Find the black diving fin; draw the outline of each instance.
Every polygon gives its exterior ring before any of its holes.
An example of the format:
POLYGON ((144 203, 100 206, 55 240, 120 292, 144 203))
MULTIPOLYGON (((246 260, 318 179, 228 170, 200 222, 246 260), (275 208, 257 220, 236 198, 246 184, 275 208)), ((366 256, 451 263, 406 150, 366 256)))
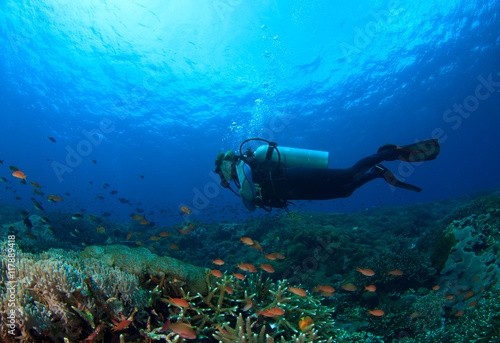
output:
POLYGON ((418 192, 422 191, 422 189, 418 187, 401 181, 397 179, 391 171, 384 166, 380 164, 377 165, 373 167, 373 169, 379 176, 384 178, 386 182, 393 186, 406 189, 413 191, 418 192))
POLYGON ((394 150, 395 157, 386 159, 389 161, 396 159, 407 162, 416 162, 427 161, 432 160, 436 158, 440 152, 440 146, 437 138, 423 141, 404 146, 398 146, 390 144, 385 145, 378 149, 378 153, 389 150, 394 150))

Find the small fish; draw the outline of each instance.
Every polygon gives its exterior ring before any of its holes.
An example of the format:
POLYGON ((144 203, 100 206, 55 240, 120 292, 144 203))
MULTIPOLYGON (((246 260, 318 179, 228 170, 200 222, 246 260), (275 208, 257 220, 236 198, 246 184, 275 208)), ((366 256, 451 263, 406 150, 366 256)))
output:
POLYGON ((391 270, 393 271, 388 271, 387 274, 389 275, 400 276, 404 274, 403 271, 399 270, 391 270))
POLYGON ((21 210, 20 214, 23 218, 28 216, 29 214, 29 213, 23 210, 21 210))
POLYGON ((57 141, 52 137, 47 136, 47 137, 51 142, 55 143, 57 141))
POLYGON ((185 206, 181 206, 180 209, 182 212, 187 214, 190 215, 191 211, 190 209, 189 209, 185 206))
POLYGON ((128 240, 132 237, 133 233, 134 232, 129 232, 126 237, 126 240, 128 240))
POLYGON ((15 177, 23 180, 26 180, 27 175, 25 175, 22 171, 18 170, 16 171, 15 171, 11 174, 15 177))
POLYGON ((138 241, 134 242, 137 243, 135 244, 141 246, 144 244, 142 242, 138 241))
POLYGON ((144 176, 143 175, 139 175, 140 178, 144 179, 144 176))
POLYGON ((30 185, 36 188, 41 188, 41 186, 35 182, 30 182, 30 185))
POLYGON ((386 313, 384 311, 380 310, 375 310, 371 311, 368 311, 366 312, 374 316, 382 316, 386 313))
POLYGON ((172 322, 168 319, 160 331, 161 332, 163 332, 169 330, 178 335, 182 338, 191 339, 196 339, 197 335, 192 326, 186 323, 179 321, 175 323, 170 323, 172 322))
POLYGON ((177 246, 178 245, 173 244, 172 243, 169 247, 169 249, 176 250, 180 248, 177 246))
POLYGON ((477 276, 471 281, 475 282, 478 281, 480 277, 478 276, 477 276))
POLYGON ((96 230, 98 233, 105 233, 105 229, 104 226, 99 226, 101 227, 97 227, 96 230))
POLYGON ((161 237, 167 237, 171 236, 171 233, 167 232, 160 232, 159 235, 161 237))
POLYGON ((469 306, 469 308, 474 306, 479 302, 476 300, 472 302, 467 305, 468 308, 469 306))
POLYGON ((212 260, 212 264, 221 265, 223 265, 225 262, 224 261, 220 259, 215 259, 217 260, 212 260))
POLYGON ((432 290, 436 291, 440 289, 440 286, 438 285, 436 285, 432 287, 432 290))
POLYGON ((461 310, 457 311, 454 315, 454 316, 459 317, 463 316, 464 312, 464 310, 461 310))
POLYGON ((238 279, 243 280, 247 277, 243 275, 244 274, 238 273, 233 273, 233 276, 237 278, 238 279))
POLYGON ((193 230, 194 227, 191 223, 190 226, 185 226, 181 229, 178 229, 179 234, 184 235, 190 234, 193 230))
POLYGON ((358 268, 357 271, 366 276, 372 277, 371 276, 375 275, 375 272, 373 270, 369 269, 364 269, 358 268))
POLYGON ((38 189, 33 189, 33 193, 37 194, 38 195, 42 196, 45 194, 38 189))
POLYGON ((45 198, 48 200, 52 202, 59 201, 63 201, 64 199, 56 195, 49 195, 45 198))
POLYGON ((466 299, 471 297, 475 294, 474 291, 471 290, 469 291, 468 292, 464 294, 463 298, 466 299))
POLYGON ((141 225, 145 225, 149 224, 149 221, 144 219, 139 222, 141 225))
POLYGON ((334 293, 335 291, 334 287, 327 285, 319 285, 313 290, 316 292, 321 292, 334 293))
POLYGON ((95 164, 97 164, 96 160, 92 159, 91 161, 95 164))
POLYGON ((143 217, 145 216, 141 215, 136 214, 138 215, 133 215, 132 218, 134 220, 141 220, 145 218, 143 217))
POLYGON ((151 236, 149 239, 149 240, 154 241, 158 241, 162 238, 155 236, 151 236))
POLYGON ((31 239, 36 239, 36 236, 31 233, 27 232, 29 233, 25 233, 26 237, 30 238, 31 239))
POLYGON ((240 240, 241 241, 245 244, 249 245, 253 245, 254 243, 252 239, 248 237, 241 237, 240 240))
POLYGON ((307 295, 307 293, 304 289, 296 287, 289 287, 288 290, 296 295, 300 296, 302 297, 307 295))
POLYGON ((216 277, 221 278, 223 277, 223 273, 219 270, 215 269, 211 270, 210 270, 209 274, 210 274, 216 277))
POLYGON ((5 177, 0 177, 0 181, 3 182, 7 182, 7 179, 3 178, 5 177))
POLYGON ((282 254, 278 252, 277 252, 272 253, 275 255, 277 259, 285 259, 285 256, 282 254))
POLYGON ((83 215, 78 213, 73 213, 75 214, 72 214, 71 218, 74 220, 78 220, 83 218, 83 215))
POLYGON ((40 217, 43 223, 46 224, 50 224, 49 218, 48 220, 46 217, 40 217))
POLYGON ((257 311, 257 314, 262 315, 266 317, 273 317, 282 315, 286 312, 283 309, 279 308, 276 307, 276 308, 267 309, 262 311, 257 311))
POLYGON ((272 253, 264 255, 264 258, 266 258, 270 260, 275 260, 278 258, 272 253))
POLYGON ((302 332, 308 331, 314 323, 314 322, 310 316, 306 316, 301 318, 298 324, 302 332))
POLYGON ((81 229, 77 228, 76 228, 73 230, 77 233, 81 233, 81 229))
POLYGON ((16 167, 11 165, 10 167, 9 165, 9 169, 13 171, 15 171, 13 172, 20 170, 16 167))
POLYGON ((179 298, 173 298, 169 297, 169 298, 167 301, 172 304, 181 307, 189 307, 190 305, 185 299, 179 298))
POLYGON ((368 285, 370 286, 365 286, 364 291, 373 292, 377 291, 376 290, 376 286, 374 285, 368 285))
POLYGON ((275 271, 275 269, 271 266, 273 265, 267 264, 262 264, 261 263, 260 268, 263 270, 269 273, 274 273, 275 271))
POLYGON ((341 288, 347 291, 353 292, 357 290, 357 288, 354 284, 350 283, 346 283, 348 284, 341 284, 340 288, 341 288))
POLYGON ((74 232, 70 232, 70 235, 73 237, 77 238, 78 237, 74 232))

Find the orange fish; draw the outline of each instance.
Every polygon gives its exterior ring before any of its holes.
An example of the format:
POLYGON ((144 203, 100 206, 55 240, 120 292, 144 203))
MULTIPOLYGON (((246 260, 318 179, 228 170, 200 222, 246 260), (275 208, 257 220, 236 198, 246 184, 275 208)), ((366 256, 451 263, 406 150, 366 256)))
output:
POLYGON ((365 286, 365 287, 364 291, 373 292, 377 291, 376 290, 376 286, 374 285, 368 285, 370 286, 365 286))
POLYGON ((129 232, 126 237, 126 240, 128 240, 132 237, 133 233, 134 232, 129 232))
POLYGON ((268 309, 261 311, 257 311, 257 315, 258 314, 268 317, 273 317, 281 315, 282 315, 286 312, 282 309, 278 308, 270 308, 272 309, 268 309))
POLYGON ((404 274, 403 271, 399 270, 393 270, 386 273, 389 275, 400 276, 404 274))
POLYGON ((141 225, 145 225, 149 224, 149 221, 144 219, 139 222, 141 225))
POLYGON ((382 316, 386 313, 384 311, 380 310, 372 310, 374 311, 370 311, 366 312, 374 316, 382 316))
POLYGON ((307 293, 304 289, 296 287, 289 287, 288 290, 296 295, 300 296, 302 297, 307 295, 307 293))
POLYGON ((151 236, 149 239, 149 240, 154 241, 158 241, 162 238, 155 236, 151 236))
POLYGON ((237 278, 237 279, 244 280, 246 278, 243 274, 239 273, 233 273, 233 276, 237 278))
POLYGON ((179 321, 175 323, 171 323, 169 319, 167 321, 162 328, 160 332, 165 332, 163 331, 169 330, 178 335, 182 338, 190 339, 196 339, 197 337, 196 333, 193 328, 190 324, 179 321))
POLYGON ((269 273, 274 273, 275 271, 275 269, 269 264, 262 264, 261 263, 260 268, 263 270, 269 273))
POLYGON ((214 269, 210 271, 210 274, 214 276, 219 278, 223 277, 223 273, 220 270, 214 269))
POLYGON ((436 286, 432 287, 432 290, 436 291, 440 289, 440 286, 439 285, 435 285, 436 286))
POLYGON ((347 291, 351 291, 352 292, 357 290, 357 288, 354 284, 350 283, 346 283, 348 284, 341 284, 340 288, 341 288, 347 291))
POLYGON ((466 299, 471 297, 475 294, 474 291, 471 290, 469 291, 468 292, 464 294, 463 298, 466 299))
POLYGON ((246 303, 242 309, 242 311, 246 312, 247 311, 252 308, 253 304, 252 300, 248 299, 246 303))
POLYGON ((96 231, 99 233, 103 233, 105 232, 105 228, 102 226, 98 227, 97 226, 96 231))
POLYGON ((173 244, 172 243, 169 247, 170 249, 175 250, 179 249, 179 247, 177 245, 173 244))
POLYGON ((50 201, 63 201, 63 198, 59 197, 56 195, 49 195, 45 198, 48 199, 50 201))
POLYGON ((253 241, 254 244, 252 245, 250 245, 250 247, 261 251, 262 253, 263 249, 263 248, 258 241, 254 240, 253 241))
POLYGON ((142 246, 144 244, 142 242, 138 241, 136 241, 136 245, 142 246))
POLYGON ((139 214, 132 216, 132 219, 135 220, 140 220, 144 219, 144 216, 142 215, 137 215, 139 214))
POLYGON ((189 215, 190 215, 191 212, 192 211, 185 206, 183 206, 179 209, 181 209, 181 211, 189 215))
POLYGON ((454 297, 454 295, 447 295, 446 298, 448 300, 452 300, 454 297))
POLYGON ((275 260, 278 258, 272 253, 264 255, 264 257, 270 260, 275 260))
POLYGON ((16 170, 18 171, 14 171, 12 174, 14 177, 19 178, 25 180, 26 180, 27 175, 25 175, 22 171, 16 170))
POLYGON ((160 232, 159 235, 161 237, 169 237, 171 234, 172 233, 166 232, 160 232))
POLYGON ((464 310, 459 310, 461 311, 457 311, 454 315, 454 316, 459 317, 460 317, 464 314, 464 310))
POLYGON ((366 276, 370 276, 370 277, 376 274, 375 273, 373 270, 369 269, 364 269, 358 268, 357 271, 366 276))
POLYGON ((476 300, 472 302, 467 305, 467 307, 473 307, 474 306, 479 302, 476 300))
POLYGON ((242 270, 252 272, 257 272, 257 270, 255 266, 251 264, 247 263, 241 263, 236 265, 238 266, 237 267, 242 270))
POLYGON ((225 262, 224 261, 220 259, 215 259, 217 260, 212 260, 212 264, 221 265, 223 265, 225 262))
POLYGON ((334 293, 335 291, 334 287, 327 285, 318 285, 314 290, 315 292, 319 292, 334 293))
POLYGON ((252 239, 247 237, 241 237, 240 240, 241 241, 245 244, 249 245, 253 245, 254 243, 252 239))
POLYGON ((41 186, 35 182, 30 182, 30 185, 36 188, 41 188, 41 186))
POLYGON ((143 232, 140 232, 136 234, 138 235, 136 236, 141 237, 143 234, 143 232))
POLYGON ((173 298, 169 297, 168 301, 173 304, 180 307, 188 307, 190 306, 188 302, 184 299, 180 298, 173 298))
POLYGON ((302 317, 299 322, 298 325, 302 332, 307 331, 314 323, 311 317, 309 316, 305 317, 302 317))
POLYGON ((192 232, 193 228, 193 226, 191 225, 189 226, 185 226, 181 229, 178 229, 179 234, 184 235, 190 234, 192 232))
POLYGON ((229 286, 226 286, 225 289, 226 292, 230 294, 234 294, 234 290, 229 286))
POLYGON ((478 276, 477 276, 471 281, 475 282, 478 281, 480 277, 478 276))
POLYGON ((278 252, 277 252, 272 253, 275 255, 277 259, 285 259, 285 256, 282 254, 278 252))

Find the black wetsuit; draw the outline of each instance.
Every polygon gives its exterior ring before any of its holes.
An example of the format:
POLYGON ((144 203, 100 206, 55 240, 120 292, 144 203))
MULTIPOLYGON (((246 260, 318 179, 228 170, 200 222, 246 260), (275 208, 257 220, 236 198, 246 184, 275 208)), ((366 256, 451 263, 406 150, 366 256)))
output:
POLYGON ((379 171, 375 170, 370 171, 371 168, 385 160, 393 160, 395 155, 394 151, 386 151, 363 158, 350 168, 344 169, 332 169, 303 167, 285 168, 278 164, 269 161, 265 162, 254 162, 249 164, 252 169, 253 181, 261 187, 262 197, 262 204, 256 204, 271 207, 285 208, 288 200, 322 200, 348 197, 358 188, 364 184, 376 178, 384 176, 379 171))

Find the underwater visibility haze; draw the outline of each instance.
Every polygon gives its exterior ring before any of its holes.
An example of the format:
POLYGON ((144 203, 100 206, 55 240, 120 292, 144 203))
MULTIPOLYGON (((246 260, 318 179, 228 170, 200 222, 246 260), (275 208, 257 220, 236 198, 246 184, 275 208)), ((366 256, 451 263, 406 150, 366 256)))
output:
POLYGON ((13 328, 1 327, 3 341, 46 342, 125 342, 190 340, 231 342, 244 339, 238 329, 253 321, 255 341, 299 341, 301 335, 310 341, 410 342, 445 341, 495 342, 498 337, 498 277, 499 215, 500 3, 492 0, 420 1, 232 0, 140 0, 129 2, 113 0, 4 0, 0 5, 0 215, 2 250, 1 290, 4 300, 1 321, 8 323, 9 308, 16 307, 13 328), (424 189, 418 193, 390 186, 382 178, 367 183, 347 198, 319 201, 296 201, 286 210, 248 212, 238 197, 220 186, 214 163, 218 152, 236 151, 247 138, 263 138, 283 146, 329 152, 329 168, 348 168, 386 143, 402 145, 438 138, 442 150, 435 160, 418 163, 397 161, 384 163, 398 179, 424 189), (16 250, 15 278, 20 286, 10 294, 8 254, 16 250), (54 286, 55 280, 65 280, 65 285, 54 286))

